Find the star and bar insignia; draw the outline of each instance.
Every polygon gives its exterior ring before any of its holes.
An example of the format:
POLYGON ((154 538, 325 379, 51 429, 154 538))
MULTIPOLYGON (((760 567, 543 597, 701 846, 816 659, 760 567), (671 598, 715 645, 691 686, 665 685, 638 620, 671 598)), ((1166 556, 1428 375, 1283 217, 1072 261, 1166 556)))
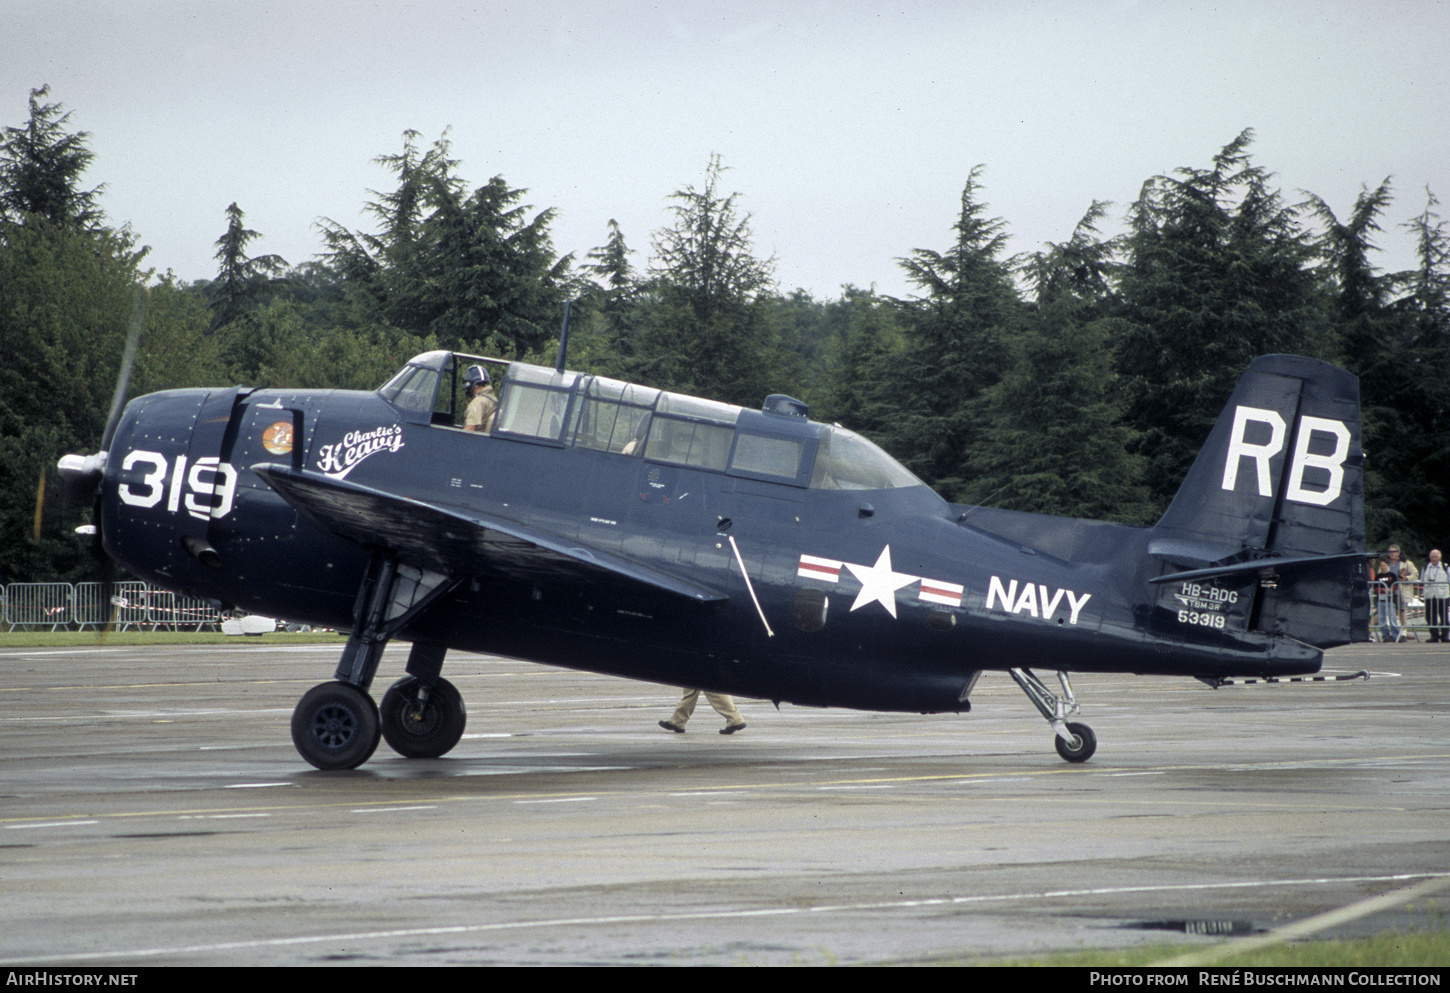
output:
POLYGON ((917 594, 918 601, 954 607, 961 606, 964 586, 939 580, 896 572, 892 567, 889 543, 873 565, 864 565, 802 554, 798 566, 798 577, 836 584, 844 567, 862 586, 849 610, 854 611, 875 602, 880 604, 895 618, 897 614, 896 592, 915 583, 920 583, 917 594))

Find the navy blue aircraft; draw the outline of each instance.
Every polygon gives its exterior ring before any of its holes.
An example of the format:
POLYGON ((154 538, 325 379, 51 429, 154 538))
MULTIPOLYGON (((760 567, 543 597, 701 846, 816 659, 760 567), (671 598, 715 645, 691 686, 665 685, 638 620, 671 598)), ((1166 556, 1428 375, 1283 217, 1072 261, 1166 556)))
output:
POLYGON ((304 695, 291 722, 299 753, 318 769, 352 769, 369 759, 381 738, 404 757, 441 757, 464 733, 465 704, 441 671, 448 649, 491 653, 644 680, 806 705, 924 713, 965 712, 982 671, 1007 670, 1051 725, 1062 758, 1085 762, 1097 747, 1091 728, 1079 722, 1069 672, 1115 672, 1221 678, 1315 673, 1327 648, 1368 639, 1358 384, 1352 374, 1316 360, 1278 354, 1251 363, 1169 509, 1153 528, 951 505, 864 437, 808 418, 804 403, 772 395, 758 411, 563 370, 436 350, 416 357, 376 392, 189 388, 142 396, 125 407, 101 455, 62 459, 67 474, 96 484, 104 549, 136 575, 180 592, 272 616, 351 631, 334 678, 304 695), (375 705, 369 693, 384 647, 393 637, 412 642, 406 672, 375 705), (470 395, 492 396, 497 382, 497 411, 469 416, 470 395), (1059 688, 1049 688, 1033 669, 1056 670, 1059 688))

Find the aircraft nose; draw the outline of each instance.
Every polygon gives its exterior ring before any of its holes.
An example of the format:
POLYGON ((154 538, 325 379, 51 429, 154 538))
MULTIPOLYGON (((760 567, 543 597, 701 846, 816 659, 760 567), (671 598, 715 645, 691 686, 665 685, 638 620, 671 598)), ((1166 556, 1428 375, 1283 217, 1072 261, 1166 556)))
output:
MULTIPOLYGON (((91 455, 67 454, 56 463, 67 494, 67 503, 93 503, 104 478, 108 452, 102 451, 91 455)), ((97 526, 93 523, 76 528, 77 533, 94 534, 97 526)))
POLYGON ((63 477, 70 483, 77 484, 88 482, 93 486, 98 484, 103 476, 107 461, 107 452, 103 451, 90 455, 67 454, 57 462, 57 467, 63 477))
POLYGON ((175 581, 186 553, 177 535, 178 517, 184 515, 188 481, 188 446, 208 390, 177 390, 143 396, 129 403, 119 420, 109 451, 100 459, 70 463, 73 472, 85 473, 102 465, 100 529, 106 551, 134 573, 162 582, 175 581))

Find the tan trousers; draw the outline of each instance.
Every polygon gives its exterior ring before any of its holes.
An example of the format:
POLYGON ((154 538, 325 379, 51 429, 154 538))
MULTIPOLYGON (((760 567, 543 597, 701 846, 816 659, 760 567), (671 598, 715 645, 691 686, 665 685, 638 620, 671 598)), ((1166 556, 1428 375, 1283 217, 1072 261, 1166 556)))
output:
MULTIPOLYGON (((731 696, 717 693, 705 692, 706 699, 715 710, 725 718, 727 727, 745 723, 731 696)), ((682 698, 671 719, 671 723, 683 728, 695 709, 701 690, 684 688, 682 698)))

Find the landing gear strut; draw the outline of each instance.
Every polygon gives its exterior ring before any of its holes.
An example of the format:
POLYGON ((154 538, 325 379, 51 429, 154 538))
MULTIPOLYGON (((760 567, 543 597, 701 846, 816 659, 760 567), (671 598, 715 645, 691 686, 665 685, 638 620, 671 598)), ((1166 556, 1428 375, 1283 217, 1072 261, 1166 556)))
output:
POLYGON ((1096 751, 1096 738, 1090 727, 1085 724, 1067 721, 1067 717, 1078 712, 1079 708, 1066 671, 1057 671, 1057 677, 1062 689, 1062 697, 1053 694, 1030 669, 1013 668, 1008 672, 1052 726, 1056 735, 1055 744, 1059 755, 1067 761, 1078 763, 1087 761, 1096 751))
POLYGON ((332 682, 316 686, 301 698, 291 723, 294 744, 305 761, 322 770, 354 769, 370 758, 384 734, 393 748, 405 756, 438 757, 453 747, 462 736, 465 710, 455 687, 438 677, 446 649, 444 645, 415 643, 409 659, 409 677, 395 685, 384 698, 382 713, 367 693, 386 645, 403 627, 456 587, 460 579, 399 563, 393 553, 375 552, 354 605, 354 626, 332 682))

